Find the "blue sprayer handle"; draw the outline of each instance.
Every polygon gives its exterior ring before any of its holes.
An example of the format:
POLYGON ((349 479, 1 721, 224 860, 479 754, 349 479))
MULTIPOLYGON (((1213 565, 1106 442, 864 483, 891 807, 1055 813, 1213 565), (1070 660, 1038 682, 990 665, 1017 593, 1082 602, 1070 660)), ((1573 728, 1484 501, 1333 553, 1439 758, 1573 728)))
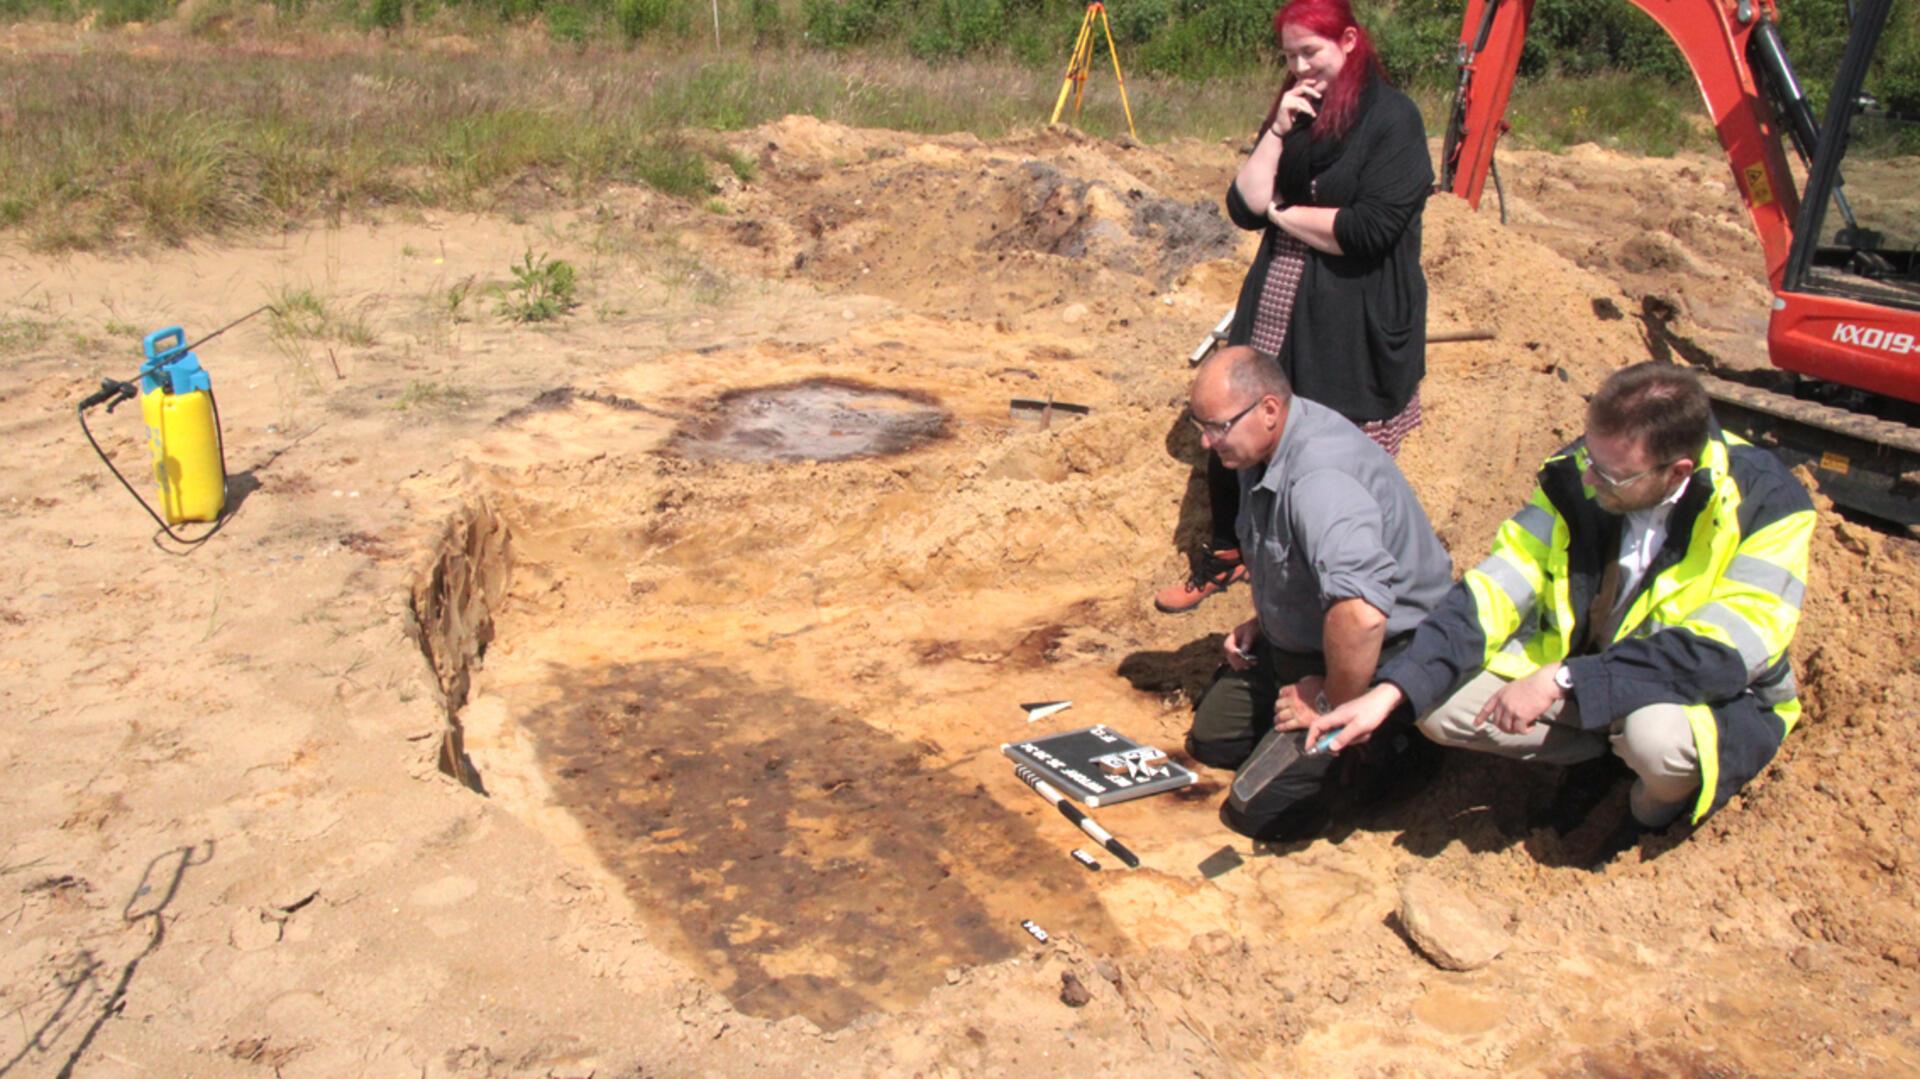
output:
POLYGON ((185 394, 201 390, 210 390, 210 380, 193 353, 186 351, 184 329, 177 326, 155 331, 145 337, 143 344, 146 360, 140 369, 142 391, 149 393, 162 388, 173 394, 185 394))
POLYGON ((172 360, 173 355, 184 348, 184 330, 179 325, 154 331, 145 337, 143 344, 145 357, 150 367, 172 360), (159 346, 170 339, 173 343, 164 349, 159 346))

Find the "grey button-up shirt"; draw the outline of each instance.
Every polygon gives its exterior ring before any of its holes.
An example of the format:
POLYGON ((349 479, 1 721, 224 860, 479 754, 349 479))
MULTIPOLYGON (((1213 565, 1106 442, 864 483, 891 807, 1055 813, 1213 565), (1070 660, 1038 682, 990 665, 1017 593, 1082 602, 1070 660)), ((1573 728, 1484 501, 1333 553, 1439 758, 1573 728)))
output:
POLYGON ((1437 606, 1451 585, 1451 562, 1414 493, 1390 456, 1343 416, 1310 400, 1294 397, 1282 436, 1267 464, 1239 470, 1242 499, 1236 529, 1263 633, 1271 645, 1286 652, 1322 653, 1325 610, 1340 600, 1359 597, 1386 615, 1388 637, 1411 631, 1437 606))

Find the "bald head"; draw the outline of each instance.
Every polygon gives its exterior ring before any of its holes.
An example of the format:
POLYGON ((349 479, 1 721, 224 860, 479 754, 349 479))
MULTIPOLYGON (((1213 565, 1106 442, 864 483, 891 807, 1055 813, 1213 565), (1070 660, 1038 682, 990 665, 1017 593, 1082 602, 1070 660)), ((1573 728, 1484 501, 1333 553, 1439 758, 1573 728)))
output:
POLYGON ((1279 441, 1289 413, 1292 393, 1289 381, 1273 359, 1243 345, 1221 349, 1203 363, 1195 377, 1190 396, 1190 415, 1202 435, 1202 442, 1230 469, 1247 468, 1268 458, 1279 441))
POLYGON ((1197 395, 1205 382, 1212 396, 1224 390, 1226 396, 1246 404, 1265 396, 1272 396, 1283 404, 1291 400, 1292 392, 1290 382, 1280 369, 1277 360, 1262 355, 1250 346, 1236 345, 1219 349, 1202 362, 1195 376, 1194 390, 1197 395))

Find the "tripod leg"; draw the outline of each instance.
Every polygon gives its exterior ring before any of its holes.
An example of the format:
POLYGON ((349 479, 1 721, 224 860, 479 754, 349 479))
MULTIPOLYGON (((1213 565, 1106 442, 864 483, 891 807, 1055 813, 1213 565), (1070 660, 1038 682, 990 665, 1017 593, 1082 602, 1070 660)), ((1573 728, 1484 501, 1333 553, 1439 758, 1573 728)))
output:
POLYGON ((1112 37, 1109 22, 1103 7, 1101 11, 1101 20, 1114 70, 1130 135, 1137 141, 1137 134, 1127 97, 1124 79, 1112 37))
POLYGON ((1059 122, 1070 93, 1075 85, 1075 75, 1080 65, 1080 54, 1091 30, 1092 14, 1090 10, 1083 19, 1069 62, 1068 66, 1050 123, 1055 124, 1059 122))
POLYGON ((1082 39, 1082 46, 1078 56, 1078 73, 1073 101, 1073 121, 1077 126, 1081 113, 1086 86, 1091 74, 1094 39, 1092 34, 1094 14, 1090 9, 1086 19, 1088 32, 1082 39))

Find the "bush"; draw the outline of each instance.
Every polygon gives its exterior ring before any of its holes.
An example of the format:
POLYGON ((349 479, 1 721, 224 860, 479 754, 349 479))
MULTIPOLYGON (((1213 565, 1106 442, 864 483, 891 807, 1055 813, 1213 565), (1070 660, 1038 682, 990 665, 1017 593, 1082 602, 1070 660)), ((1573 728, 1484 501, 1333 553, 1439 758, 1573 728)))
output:
POLYGON ((392 30, 401 28, 405 21, 405 11, 404 0, 371 0, 362 15, 362 21, 366 28, 392 30))
POLYGON ((1543 0, 1536 8, 1522 57, 1522 72, 1530 74, 1590 74, 1604 70, 1620 70, 1656 76, 1671 81, 1683 81, 1690 71, 1666 32, 1645 13, 1618 0, 1543 0))
POLYGON ((747 19, 754 41, 759 44, 776 44, 784 42, 787 36, 787 23, 778 0, 746 0, 747 19))
POLYGON ((550 260, 543 254, 536 258, 529 249, 520 263, 510 267, 515 283, 502 289, 497 310, 501 316, 515 322, 528 323, 554 320, 579 305, 576 296, 577 275, 572 265, 562 260, 550 260))
POLYGON ((1148 42, 1172 20, 1174 9, 1173 0, 1131 0, 1121 5, 1107 10, 1112 31, 1117 45, 1139 45, 1148 42))
POLYGON ((99 23, 103 26, 112 27, 134 22, 149 23, 170 16, 177 4, 177 0, 103 0, 99 9, 99 23))
POLYGON ((1004 11, 1000 0, 931 0, 916 17, 916 29, 908 41, 909 51, 922 58, 952 57, 973 53, 993 43, 1003 26, 1004 11))
POLYGON ((868 43, 897 30, 898 0, 803 0, 803 19, 807 40, 816 46, 835 49, 868 43))
POLYGON ((704 157, 675 141, 647 143, 636 147, 629 153, 627 164, 633 176, 662 193, 679 197, 688 197, 706 191, 709 185, 704 157))
MULTIPOLYGON (((1275 6, 1267 0, 1172 0, 1169 20, 1144 43, 1137 63, 1144 71, 1191 79, 1199 79, 1246 71, 1275 56, 1272 40, 1272 22, 1275 6)), ((1104 56, 1104 42, 1095 52, 1104 56)))
POLYGON ((650 35, 665 24, 670 13, 671 0, 615 0, 614 11, 615 23, 622 38, 628 42, 637 41, 650 35))
POLYGON ((1896 11, 1889 21, 1879 54, 1869 79, 1869 87, 1889 109, 1915 123, 1920 125, 1920 19, 1909 18, 1903 22, 1896 11))
POLYGON ((1461 30, 1462 10, 1450 0, 1405 0, 1389 8, 1378 4, 1357 5, 1357 15, 1368 28, 1391 80, 1404 87, 1424 85, 1451 87, 1456 77, 1456 52, 1461 30))
POLYGON ((544 9, 544 17, 549 37, 555 41, 576 44, 583 44, 591 34, 592 20, 587 10, 577 4, 563 1, 551 4, 544 9))

